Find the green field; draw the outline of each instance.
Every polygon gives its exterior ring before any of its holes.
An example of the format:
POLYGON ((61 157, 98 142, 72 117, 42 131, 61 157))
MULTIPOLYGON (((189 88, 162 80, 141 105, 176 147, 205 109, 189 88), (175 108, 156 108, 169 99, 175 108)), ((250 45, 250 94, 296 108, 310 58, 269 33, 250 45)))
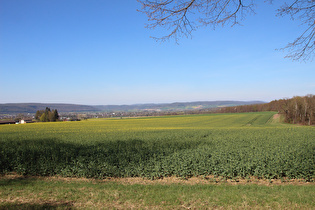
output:
POLYGON ((151 179, 174 176, 185 178, 212 175, 232 179, 253 177, 270 179, 277 178, 303 179, 307 181, 314 181, 315 155, 315 128, 308 126, 298 126, 279 123, 273 119, 274 112, 263 112, 259 113, 227 114, 192 115, 143 118, 109 119, 99 119, 76 122, 39 123, 20 125, 0 125, 0 173, 5 174, 13 172, 26 175, 54 176, 98 178, 115 177, 145 177, 151 179))
POLYGON ((19 125, 0 125, 0 204, 0 209, 132 209, 184 209, 188 208, 199 209, 242 209, 246 208, 265 209, 315 209, 314 197, 315 193, 314 177, 315 159, 315 127, 284 124, 273 118, 275 112, 265 112, 261 113, 225 114, 194 115, 140 118, 112 119, 98 119, 75 122, 38 123, 19 125))

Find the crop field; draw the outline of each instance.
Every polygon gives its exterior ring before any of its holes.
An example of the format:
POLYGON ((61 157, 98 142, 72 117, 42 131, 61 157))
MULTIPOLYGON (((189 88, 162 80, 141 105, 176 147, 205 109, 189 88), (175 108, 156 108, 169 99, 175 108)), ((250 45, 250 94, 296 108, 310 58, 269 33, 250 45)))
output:
POLYGON ((306 181, 314 181, 315 163, 315 127, 291 125, 278 122, 273 118, 274 112, 260 112, 256 113, 226 114, 192 115, 157 117, 112 119, 94 119, 77 122, 66 122, 38 123, 19 125, 0 125, 0 174, 16 173, 24 175, 97 178, 116 177, 145 177, 151 179, 157 179, 165 177, 177 177, 188 178, 194 176, 220 176, 228 179, 247 178, 252 177, 270 179, 302 179, 306 181))

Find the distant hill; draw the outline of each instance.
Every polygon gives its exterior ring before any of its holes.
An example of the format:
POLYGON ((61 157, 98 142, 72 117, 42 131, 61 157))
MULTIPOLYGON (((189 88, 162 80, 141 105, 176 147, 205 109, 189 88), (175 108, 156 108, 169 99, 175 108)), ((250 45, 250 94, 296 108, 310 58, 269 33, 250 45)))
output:
POLYGON ((144 110, 153 111, 177 111, 190 110, 203 109, 220 107, 231 106, 245 105, 252 104, 258 104, 265 103, 267 102, 259 101, 206 101, 200 101, 198 102, 178 102, 174 103, 152 104, 145 104, 123 105, 106 105, 94 106, 98 109, 104 111, 112 112, 116 111, 146 111, 144 110))
POLYGON ((60 104, 46 103, 9 103, 5 104, 0 104, 0 114, 6 114, 27 113, 36 113, 37 110, 42 110, 48 107, 52 109, 57 109, 59 113, 60 112, 92 112, 99 111, 98 109, 92 106, 85 105, 65 104, 60 104))
POLYGON ((236 106, 241 105, 258 104, 267 103, 262 101, 200 101, 198 102, 178 102, 174 103, 152 104, 145 104, 123 105, 81 105, 71 104, 37 103, 14 103, 0 104, 0 114, 6 114, 29 113, 36 113, 37 110, 42 110, 49 106, 52 109, 57 109, 59 113, 64 112, 121 112, 144 111, 176 111, 193 110, 214 108, 219 107, 236 106))

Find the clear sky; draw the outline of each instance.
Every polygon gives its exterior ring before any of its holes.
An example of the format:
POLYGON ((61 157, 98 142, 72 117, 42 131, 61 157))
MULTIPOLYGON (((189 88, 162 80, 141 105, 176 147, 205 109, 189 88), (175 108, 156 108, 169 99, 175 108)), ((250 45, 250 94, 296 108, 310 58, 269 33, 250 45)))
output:
POLYGON ((192 39, 182 38, 177 45, 172 41, 161 43, 154 41, 150 36, 166 35, 167 31, 163 29, 155 30, 146 29, 147 17, 138 11, 140 4, 135 0, 21 0, 0 0, 0 103, 38 102, 43 103, 67 103, 97 105, 177 102, 224 100, 260 100, 267 101, 300 95, 315 94, 315 62, 295 62, 284 58, 286 52, 274 50, 283 47, 300 35, 304 28, 299 21, 293 21, 288 17, 276 17, 276 10, 279 5, 257 4, 256 15, 250 15, 242 22, 242 26, 226 27, 213 30, 209 28, 201 28, 193 33, 192 39))

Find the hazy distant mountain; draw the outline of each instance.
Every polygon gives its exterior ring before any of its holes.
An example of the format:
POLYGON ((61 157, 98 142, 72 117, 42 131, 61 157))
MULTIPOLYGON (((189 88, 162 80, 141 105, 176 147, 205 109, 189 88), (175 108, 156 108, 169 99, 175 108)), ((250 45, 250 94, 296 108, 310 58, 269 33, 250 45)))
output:
POLYGON ((59 113, 64 112, 117 112, 121 111, 125 112, 134 111, 173 111, 192 110, 212 108, 230 106, 244 105, 253 104, 261 104, 267 102, 259 101, 200 101, 198 102, 178 102, 174 103, 152 104, 145 104, 123 105, 96 105, 98 106, 90 105, 62 104, 30 103, 14 103, 0 104, 0 114, 5 114, 28 113, 34 113, 38 110, 42 110, 49 106, 52 109, 57 109, 59 113))
POLYGON ((159 111, 173 111, 190 110, 203 109, 210 108, 214 108, 222 106, 235 106, 239 105, 256 104, 260 104, 265 103, 267 102, 259 101, 247 101, 249 102, 243 101, 201 101, 197 102, 178 102, 174 103, 152 104, 145 104, 123 105, 106 105, 94 106, 98 109, 104 111, 110 111, 108 112, 115 111, 142 111, 146 110, 159 111))
POLYGON ((0 104, 0 114, 4 114, 25 113, 36 113, 37 110, 42 110, 48 107, 52 109, 57 109, 59 113, 60 112, 92 112, 99 111, 98 109, 92 106, 85 105, 65 104, 55 104, 34 103, 9 103, 5 104, 0 104))

